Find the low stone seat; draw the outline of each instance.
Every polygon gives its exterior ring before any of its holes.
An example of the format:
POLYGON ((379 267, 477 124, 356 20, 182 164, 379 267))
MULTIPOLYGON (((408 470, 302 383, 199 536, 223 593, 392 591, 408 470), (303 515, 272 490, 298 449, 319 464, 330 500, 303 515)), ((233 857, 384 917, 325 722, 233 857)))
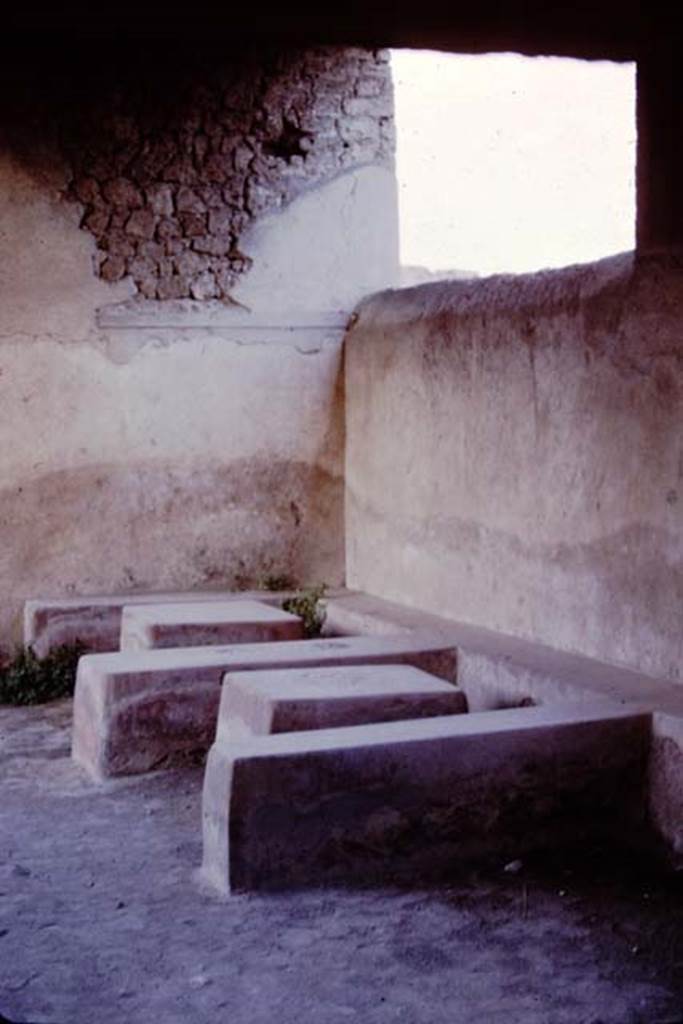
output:
POLYGON ((55 599, 28 599, 24 606, 24 643, 42 658, 57 646, 78 642, 83 643, 90 653, 119 651, 122 614, 124 606, 156 604, 224 602, 230 600, 258 599, 261 603, 278 604, 285 597, 290 596, 289 592, 274 592, 252 591, 237 593, 229 591, 197 591, 138 593, 112 595, 93 595, 74 598, 66 597, 55 599))
POLYGON ((440 638, 424 636, 342 637, 269 643, 131 651, 83 656, 79 661, 74 699, 73 758, 95 778, 143 772, 171 763, 188 752, 208 750, 215 737, 222 678, 226 672, 321 666, 400 663, 413 665, 454 683, 457 669, 457 653, 454 647, 440 638))
POLYGON ((531 849, 588 836, 598 828, 629 837, 646 816, 644 779, 652 717, 646 710, 602 704, 547 706, 251 737, 238 743, 220 736, 209 753, 203 791, 203 876, 221 892, 348 882, 423 881, 448 875, 462 861, 484 856, 517 857, 531 849))
POLYGON ((253 643, 304 639, 304 628, 301 618, 256 600, 229 600, 223 602, 201 603, 166 603, 124 606, 122 613, 120 647, 122 651, 229 644, 253 643))
POLYGON ((228 673, 224 678, 218 719, 217 740, 237 739, 251 734, 261 735, 464 713, 467 709, 464 694, 450 683, 411 666, 398 664, 291 669, 228 673))

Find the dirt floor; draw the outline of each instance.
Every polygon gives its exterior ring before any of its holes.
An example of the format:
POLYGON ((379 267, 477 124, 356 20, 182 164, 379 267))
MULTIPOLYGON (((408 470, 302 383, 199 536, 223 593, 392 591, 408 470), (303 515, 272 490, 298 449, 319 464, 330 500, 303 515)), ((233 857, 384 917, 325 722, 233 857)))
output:
POLYGON ((511 873, 501 863, 460 877, 448 886, 428 889, 417 881, 411 891, 339 889, 218 899, 197 884, 201 771, 198 767, 95 787, 69 762, 69 701, 30 709, 0 708, 0 1019, 41 1024, 330 1024, 341 1022, 427 1024, 683 1024, 683 880, 599 850, 541 858, 511 873))

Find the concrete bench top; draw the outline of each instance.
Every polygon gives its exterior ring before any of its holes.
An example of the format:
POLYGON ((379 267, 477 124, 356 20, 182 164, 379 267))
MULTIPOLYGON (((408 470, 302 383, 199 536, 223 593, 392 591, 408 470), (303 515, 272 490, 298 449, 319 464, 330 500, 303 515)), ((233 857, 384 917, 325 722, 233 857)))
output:
POLYGON ((464 713, 467 709, 464 694, 449 683, 412 666, 404 665, 354 665, 342 667, 290 669, 249 672, 230 672, 224 677, 218 721, 217 739, 241 735, 244 731, 263 734, 347 726, 365 723, 464 713))
POLYGON ((485 743, 481 756, 497 762, 501 752, 491 740, 504 735, 521 737, 535 733, 543 740, 545 747, 538 752, 546 756, 551 753, 546 741, 554 730, 562 731, 569 726, 581 727, 624 720, 641 722, 647 729, 652 721, 649 708, 617 705, 608 701, 597 701, 587 705, 571 702, 528 708, 520 708, 453 716, 449 715, 387 723, 372 723, 344 728, 321 729, 304 733, 286 733, 249 737, 229 747, 232 760, 286 757, 318 752, 327 752, 386 747, 395 750, 404 745, 422 744, 442 740, 452 741, 481 738, 485 743))
POLYGON ((255 599, 264 604, 279 605, 283 598, 291 595, 291 591, 275 592, 258 590, 241 592, 196 590, 190 591, 81 596, 72 598, 28 599, 24 606, 24 643, 43 656, 56 646, 81 640, 91 652, 99 651, 116 652, 119 648, 123 607, 179 603, 185 604, 194 603, 204 604, 255 599))
MULTIPOLYGON (((41 657, 56 646, 81 640, 91 652, 100 651, 114 652, 119 649, 122 610, 125 606, 178 603, 206 603, 255 599, 266 604, 279 606, 282 600, 293 595, 293 590, 277 591, 255 590, 237 592, 229 591, 194 590, 190 591, 142 592, 107 595, 85 595, 74 597, 28 599, 24 605, 24 644, 32 646, 41 657)), ((346 591, 336 588, 329 591, 330 598, 346 591)))
POLYGON ((244 738, 243 742, 216 741, 209 754, 203 790, 203 877, 222 892, 269 887, 325 884, 341 880, 425 879, 446 873, 465 858, 483 855, 514 856, 562 836, 575 837, 591 815, 594 822, 628 830, 643 817, 642 779, 646 764, 651 715, 638 709, 601 702, 590 705, 557 705, 244 738))
POLYGON ((400 663, 414 665, 454 683, 457 669, 457 651, 440 640, 428 637, 405 636, 397 637, 344 637, 328 639, 135 651, 83 656, 79 662, 74 702, 73 757, 94 777, 137 773, 168 762, 182 751, 208 749, 214 738, 223 677, 226 672, 322 666, 400 663))
POLYGON ((243 673, 235 672, 226 673, 223 686, 242 685, 266 699, 294 701, 329 700, 392 694, 437 693, 453 693, 454 685, 412 666, 397 664, 384 665, 353 665, 345 667, 287 669, 243 673))
POLYGON ((304 638, 303 623, 299 617, 257 600, 229 600, 203 603, 199 602, 124 606, 121 623, 120 650, 130 650, 256 642, 295 640, 304 638))
POLYGON ((443 656, 443 672, 431 671, 443 678, 456 681, 456 648, 439 638, 407 635, 403 636, 355 636, 261 644, 222 645, 213 647, 195 647, 96 654, 83 656, 79 663, 78 678, 88 676, 90 686, 106 686, 110 698, 124 697, 153 684, 181 680, 196 681, 212 679, 219 683, 226 671, 386 662, 414 663, 410 660, 431 654, 435 660, 443 656))
POLYGON ((263 622, 287 622, 298 621, 298 617, 258 600, 230 600, 205 603, 197 602, 124 606, 123 612, 124 616, 132 616, 140 621, 163 625, 196 624, 263 622))

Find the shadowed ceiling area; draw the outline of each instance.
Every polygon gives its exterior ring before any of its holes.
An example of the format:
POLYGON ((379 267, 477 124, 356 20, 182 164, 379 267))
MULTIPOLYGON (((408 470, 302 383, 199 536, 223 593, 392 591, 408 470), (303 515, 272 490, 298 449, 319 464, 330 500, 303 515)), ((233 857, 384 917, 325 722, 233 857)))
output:
POLYGON ((639 3, 594 3, 550 4, 537 1, 529 3, 490 3, 442 5, 434 2, 367 5, 357 2, 310 7, 272 4, 260 5, 257 12, 247 6, 220 4, 194 4, 190 16, 183 6, 123 3, 94 9, 80 2, 63 5, 32 4, 15 8, 5 17, 5 32, 31 39, 34 45, 41 34, 46 44, 58 34, 61 45, 91 37, 118 35, 121 41, 134 36, 147 36, 159 41, 177 34, 187 41, 217 35, 221 45, 235 38, 263 39, 269 37, 292 43, 324 43, 447 49, 462 52, 513 50, 523 53, 633 59, 640 40, 658 20, 656 4, 645 13, 639 3))

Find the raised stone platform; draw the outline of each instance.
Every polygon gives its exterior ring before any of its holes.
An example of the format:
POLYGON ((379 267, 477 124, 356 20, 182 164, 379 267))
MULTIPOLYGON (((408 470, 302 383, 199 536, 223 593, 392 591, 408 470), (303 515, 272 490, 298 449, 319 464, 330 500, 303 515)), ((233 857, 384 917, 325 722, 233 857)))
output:
MULTIPOLYGON (((361 634, 378 638, 389 636, 415 639, 427 635, 453 652, 458 651, 457 681, 472 711, 517 707, 527 704, 549 704, 568 700, 588 703, 605 698, 626 705, 644 705, 655 714, 647 778, 652 822, 668 850, 680 864, 683 859, 683 685, 672 680, 658 679, 626 667, 607 663, 427 613, 363 593, 337 590, 327 596, 326 634, 361 634)), ((25 608, 25 639, 41 656, 56 644, 81 639, 92 649, 117 649, 123 605, 173 601, 216 601, 254 599, 278 606, 287 593, 256 592, 229 593, 199 592, 185 593, 119 595, 28 601, 25 608)), ((180 712, 178 702, 166 704, 162 691, 158 698, 164 706, 164 731, 182 733, 182 721, 188 713, 197 716, 198 692, 182 696, 180 712)), ((82 759, 98 775, 100 762, 106 774, 107 758, 101 750, 112 742, 105 737, 87 740, 93 752, 82 759)), ((213 681, 207 691, 208 720, 214 714, 218 699, 214 688, 224 669, 209 669, 213 681)), ((154 724, 139 720, 133 730, 142 737, 154 735, 154 724)), ((141 695, 141 716, 149 711, 151 695, 141 695)), ((126 717, 119 701, 112 718, 126 717)), ((95 724, 109 715, 98 711, 91 716, 95 724)), ((124 770, 144 770, 156 761, 149 764, 124 770)), ((83 717, 83 706, 77 707, 77 717, 83 717)))
POLYGON ((250 735, 262 735, 465 713, 467 709, 464 694, 453 685, 412 666, 400 665, 366 665, 325 668, 311 668, 229 673, 224 677, 218 720, 217 741, 221 742, 250 735))
POLYGON ((301 618, 256 600, 227 600, 227 601, 137 605, 125 606, 122 613, 120 645, 121 651, 229 644, 254 643, 305 639, 304 628, 301 618))
POLYGON ((124 607, 176 603, 207 603, 251 599, 257 599, 263 603, 279 606, 283 598, 290 596, 291 591, 269 592, 256 590, 243 592, 194 590, 190 591, 81 596, 76 598, 34 599, 25 601, 23 631, 24 643, 42 657, 55 647, 80 641, 90 652, 114 652, 119 650, 122 616, 124 607))
POLYGON ((343 881, 421 881, 446 875, 463 860, 489 855, 516 857, 531 848, 576 838, 595 825, 628 831, 645 820, 643 781, 651 721, 648 712, 601 703, 593 706, 561 705, 256 737, 237 743, 219 738, 209 752, 203 794, 204 877, 222 892, 274 887, 315 885, 343 881))
POLYGON ((215 647, 202 647, 87 655, 79 661, 74 704, 73 756, 94 778, 142 772, 170 763, 187 752, 208 749, 214 739, 222 676, 227 672, 320 666, 408 663, 449 682, 456 682, 457 653, 454 647, 430 636, 402 636, 398 637, 355 637, 215 647))
POLYGON ((676 864, 683 865, 683 683, 653 677, 625 666, 606 663, 580 654, 557 650, 531 641, 494 632, 485 628, 447 619, 362 593, 350 593, 337 595, 327 603, 328 623, 335 630, 377 635, 411 633, 427 630, 458 648, 458 685, 465 693, 470 711, 488 710, 518 706, 526 703, 549 704, 568 700, 587 703, 604 699, 623 704, 644 706, 654 712, 652 738, 647 774, 651 820, 667 854, 676 864))

